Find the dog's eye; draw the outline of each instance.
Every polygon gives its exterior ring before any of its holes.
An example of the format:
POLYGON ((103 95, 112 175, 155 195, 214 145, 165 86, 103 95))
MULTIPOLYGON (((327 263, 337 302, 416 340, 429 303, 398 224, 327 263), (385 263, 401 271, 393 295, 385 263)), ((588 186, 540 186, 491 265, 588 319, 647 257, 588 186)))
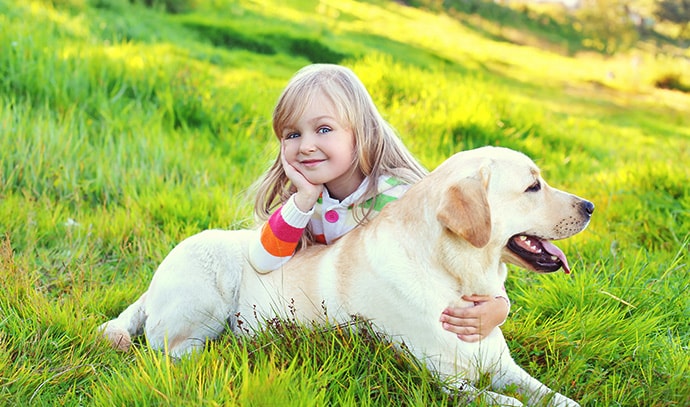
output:
POLYGON ((524 191, 527 192, 536 192, 540 190, 541 188, 541 183, 537 180, 524 191))

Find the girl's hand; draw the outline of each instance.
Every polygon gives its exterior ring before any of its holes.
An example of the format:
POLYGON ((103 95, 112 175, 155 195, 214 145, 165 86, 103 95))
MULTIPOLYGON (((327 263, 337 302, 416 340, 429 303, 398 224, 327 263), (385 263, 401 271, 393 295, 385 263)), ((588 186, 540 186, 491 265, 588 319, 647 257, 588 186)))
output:
POLYGON ((459 339, 468 342, 477 342, 489 335, 493 329, 505 321, 509 311, 509 306, 506 300, 502 298, 496 298, 492 296, 480 295, 462 296, 465 301, 473 302, 475 306, 465 307, 448 307, 442 313, 440 320, 444 329, 448 331, 456 334, 459 339))
POLYGON ((284 149, 281 147, 281 163, 286 175, 293 185, 296 187, 297 191, 295 195, 295 203, 302 212, 308 212, 315 204, 322 192, 323 188, 323 184, 313 184, 293 166, 287 162, 285 158, 284 149))

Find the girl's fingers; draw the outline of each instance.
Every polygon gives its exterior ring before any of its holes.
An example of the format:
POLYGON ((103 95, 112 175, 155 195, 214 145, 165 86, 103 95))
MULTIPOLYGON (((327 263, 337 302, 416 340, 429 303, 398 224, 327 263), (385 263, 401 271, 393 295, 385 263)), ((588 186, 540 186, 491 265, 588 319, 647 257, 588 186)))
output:
POLYGON ((297 169, 287 162, 284 155, 281 150, 281 163, 284 171, 288 179, 299 189, 305 185, 310 183, 297 169))
POLYGON ((475 306, 473 307, 450 307, 443 311, 443 315, 447 315, 451 317, 463 319, 475 319, 480 316, 481 310, 475 306))
POLYGON ((443 315, 440 320, 442 322, 457 326, 475 326, 479 324, 477 324, 478 318, 470 318, 456 317, 447 315, 443 315))
POLYGON ((462 299, 469 302, 475 302, 473 303, 491 301, 492 297, 488 295, 480 295, 474 294, 472 295, 466 295, 462 296, 462 299))
POLYGON ((443 325, 444 329, 448 330, 454 333, 461 334, 470 334, 478 332, 479 323, 480 323, 479 319, 472 317, 468 318, 449 315, 444 313, 441 317, 440 321, 443 325))
POLYGON ((469 325, 457 325, 446 322, 443 322, 442 325, 445 330, 459 335, 471 335, 480 333, 479 329, 475 326, 469 325))

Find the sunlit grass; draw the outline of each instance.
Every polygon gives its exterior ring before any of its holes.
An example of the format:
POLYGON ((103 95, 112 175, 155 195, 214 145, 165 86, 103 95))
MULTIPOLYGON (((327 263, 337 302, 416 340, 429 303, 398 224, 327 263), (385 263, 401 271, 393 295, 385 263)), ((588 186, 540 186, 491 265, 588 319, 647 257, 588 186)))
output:
POLYGON ((256 339, 239 340, 227 334, 194 359, 174 363, 137 342, 135 354, 117 354, 95 339, 94 328, 119 312, 145 289, 158 262, 182 239, 206 228, 241 228, 253 225, 251 184, 272 161, 277 148, 270 127, 271 108, 288 77, 322 51, 358 73, 383 113, 421 162, 432 169, 455 151, 491 144, 510 147, 532 155, 551 184, 590 199, 598 207, 588 230, 560 244, 570 258, 574 273, 539 276, 513 268, 506 286, 514 307, 503 329, 519 364, 549 385, 589 405, 681 405, 688 399, 690 308, 687 285, 690 196, 690 97, 680 92, 654 89, 653 80, 665 72, 678 72, 688 78, 688 64, 641 49, 615 57, 557 52, 495 40, 479 31, 495 23, 468 16, 429 13, 393 2, 198 2, 197 14, 169 15, 114 0, 97 9, 77 0, 55 8, 50 1, 0 2, 0 283, 0 402, 9 405, 116 405, 143 404, 205 405, 282 403, 296 405, 454 405, 458 401, 440 389, 440 381, 362 324, 324 330, 279 323, 256 339), (228 44, 213 45, 217 29, 228 44))

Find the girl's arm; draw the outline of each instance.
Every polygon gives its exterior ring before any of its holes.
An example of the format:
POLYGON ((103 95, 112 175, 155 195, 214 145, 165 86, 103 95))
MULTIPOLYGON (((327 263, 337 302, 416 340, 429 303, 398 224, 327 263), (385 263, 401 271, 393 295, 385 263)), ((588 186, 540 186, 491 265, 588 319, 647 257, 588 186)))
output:
POLYGON ((295 168, 286 161, 284 151, 284 146, 281 142, 281 162, 286 175, 297 190, 268 220, 262 227, 259 241, 252 242, 249 251, 249 261, 255 270, 262 273, 269 272, 278 268, 286 262, 293 256, 304 230, 314 212, 314 206, 323 189, 323 185, 314 185, 295 168))
POLYGON ((260 239, 252 242, 249 249, 249 261, 256 271, 264 273, 277 269, 292 257, 305 228, 314 212, 313 208, 308 212, 302 212, 295 203, 295 195, 292 195, 284 205, 274 212, 261 228, 260 239))
POLYGON ((474 306, 466 307, 448 307, 442 313, 440 320, 444 329, 448 331, 456 334, 459 339, 468 342, 476 342, 488 336, 492 330, 501 325, 506 319, 510 309, 510 303, 505 292, 500 295, 494 296, 481 295, 463 296, 463 299, 474 303, 474 306))

